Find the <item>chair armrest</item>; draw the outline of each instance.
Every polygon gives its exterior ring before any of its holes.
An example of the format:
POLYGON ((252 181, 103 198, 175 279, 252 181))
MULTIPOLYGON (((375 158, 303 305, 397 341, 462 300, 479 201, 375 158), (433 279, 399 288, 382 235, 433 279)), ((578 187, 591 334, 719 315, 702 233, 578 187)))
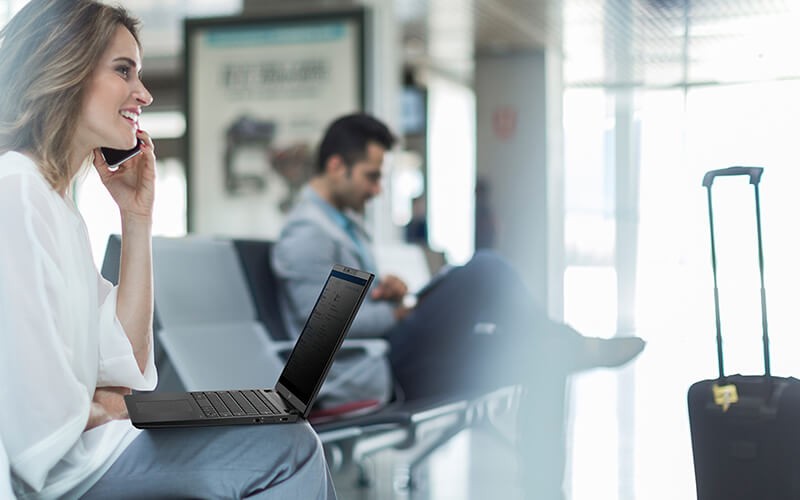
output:
MULTIPOLYGON (((363 351, 369 357, 377 357, 387 354, 389 350, 389 344, 385 339, 345 339, 340 349, 340 353, 345 351, 352 352, 363 351)), ((290 353, 294 346, 295 342, 294 340, 291 341, 284 341, 274 342, 274 346, 276 351, 279 355, 284 357, 290 353)))
POLYGON ((389 343, 383 339, 376 338, 374 339, 346 339, 343 343, 341 349, 353 350, 358 349, 363 349, 371 358, 388 354, 389 350, 389 343))
POLYGON ((273 341, 273 347, 276 353, 284 359, 291 351, 295 344, 295 340, 289 341, 273 341))

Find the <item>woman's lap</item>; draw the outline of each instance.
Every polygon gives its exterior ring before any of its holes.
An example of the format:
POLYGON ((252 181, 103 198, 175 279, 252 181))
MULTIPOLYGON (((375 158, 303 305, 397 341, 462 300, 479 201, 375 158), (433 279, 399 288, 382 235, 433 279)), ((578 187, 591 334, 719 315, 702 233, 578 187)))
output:
POLYGON ((89 491, 84 498, 257 498, 336 498, 319 439, 307 423, 298 424, 221 426, 149 430, 142 432, 116 461, 109 470, 89 491))

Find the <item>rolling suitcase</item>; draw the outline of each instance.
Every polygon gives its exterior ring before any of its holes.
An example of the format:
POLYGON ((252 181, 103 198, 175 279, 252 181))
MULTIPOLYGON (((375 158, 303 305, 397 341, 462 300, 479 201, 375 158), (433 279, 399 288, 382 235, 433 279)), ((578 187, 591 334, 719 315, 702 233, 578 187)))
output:
POLYGON ((688 404, 697 493, 698 500, 800 500, 800 380, 771 375, 764 278, 764 264, 761 234, 759 183, 763 169, 759 167, 731 167, 706 173, 702 184, 707 190, 713 276, 719 378, 695 382, 688 391, 688 404), (755 202, 761 294, 762 334, 765 375, 724 375, 723 358, 711 188, 715 177, 747 175, 755 190, 755 202))

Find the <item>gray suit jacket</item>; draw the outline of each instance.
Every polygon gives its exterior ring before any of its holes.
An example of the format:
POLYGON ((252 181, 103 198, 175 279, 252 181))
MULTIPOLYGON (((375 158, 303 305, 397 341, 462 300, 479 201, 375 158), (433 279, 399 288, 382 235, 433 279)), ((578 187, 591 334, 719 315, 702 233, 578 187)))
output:
MULTIPOLYGON (((280 236, 272 251, 272 267, 280 282, 282 311, 288 331, 297 338, 333 264, 364 269, 365 265, 357 246, 343 228, 326 213, 310 187, 306 185, 301 192, 297 203, 288 216, 280 236)), ((324 407, 352 401, 375 399, 386 402, 391 394, 391 378, 389 365, 385 356, 387 345, 380 337, 394 325, 393 304, 373 300, 367 296, 350 329, 348 338, 375 339, 361 342, 362 349, 356 352, 345 349, 333 366, 319 397, 319 404, 324 407)), ((369 249, 370 238, 359 224, 358 235, 365 249, 369 249)))

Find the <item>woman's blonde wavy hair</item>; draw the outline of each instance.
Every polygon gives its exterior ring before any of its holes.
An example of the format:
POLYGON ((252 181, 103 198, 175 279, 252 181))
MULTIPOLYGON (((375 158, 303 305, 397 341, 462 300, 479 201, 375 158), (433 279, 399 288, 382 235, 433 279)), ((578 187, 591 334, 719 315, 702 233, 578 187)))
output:
POLYGON ((43 175, 57 191, 67 190, 74 172, 69 162, 74 135, 83 102, 84 88, 120 25, 129 30, 139 44, 139 21, 122 8, 109 6, 93 0, 31 0, 0 32, 0 153, 11 151, 28 151, 34 155, 43 175))

